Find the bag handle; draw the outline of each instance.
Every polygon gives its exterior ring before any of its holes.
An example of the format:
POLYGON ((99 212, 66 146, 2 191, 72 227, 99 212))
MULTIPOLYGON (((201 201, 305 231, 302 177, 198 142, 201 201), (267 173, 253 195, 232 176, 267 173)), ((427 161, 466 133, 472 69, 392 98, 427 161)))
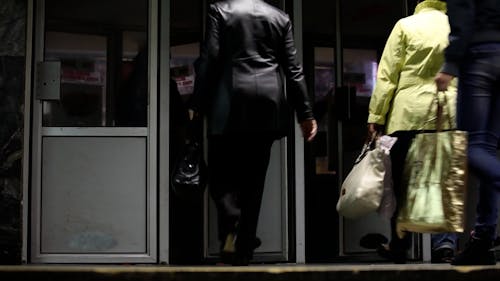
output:
MULTIPOLYGON (((437 131, 442 131, 443 119, 443 107, 447 108, 446 109, 446 112, 448 124, 450 129, 454 128, 452 122, 451 118, 450 109, 447 96, 445 92, 441 92, 443 93, 443 103, 439 102, 439 98, 435 98, 438 99, 437 118, 436 123, 436 127, 437 131)), ((439 93, 440 92, 436 93, 439 94, 439 93)))
POLYGON ((359 156, 356 159, 354 163, 355 166, 358 163, 366 156, 367 152, 371 150, 373 145, 378 137, 379 137, 379 133, 375 132, 374 132, 365 144, 364 144, 359 156))
POLYGON ((441 131, 443 130, 443 111, 444 107, 446 107, 447 119, 450 130, 453 127, 448 100, 448 99, 445 92, 443 91, 437 91, 435 96, 430 105, 426 116, 430 116, 435 102, 437 107, 436 110, 436 116, 429 119, 424 122, 421 128, 421 131, 424 131, 424 128, 426 124, 431 122, 435 120, 436 124, 436 131, 440 132, 441 131), (443 101, 441 102, 439 98, 440 93, 444 94, 443 95, 443 101))

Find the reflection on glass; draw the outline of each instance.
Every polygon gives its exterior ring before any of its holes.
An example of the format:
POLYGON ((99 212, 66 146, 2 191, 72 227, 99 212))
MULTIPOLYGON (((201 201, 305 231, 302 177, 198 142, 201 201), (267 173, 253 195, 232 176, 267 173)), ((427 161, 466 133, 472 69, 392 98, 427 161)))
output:
MULTIPOLYGON (((196 43, 178 45, 171 47, 170 72, 170 134, 171 142, 170 140, 171 161, 174 161, 178 159, 186 138, 186 129, 188 125, 188 116, 187 103, 194 89, 194 77, 195 79, 194 61, 198 58, 199 54, 200 45, 197 41, 196 43)), ((171 163, 171 167, 174 167, 174 162, 171 163)))
POLYGON ((354 86, 356 89, 356 96, 370 97, 375 84, 377 68, 377 59, 375 50, 351 49, 344 49, 344 85, 349 86, 354 86))
MULTIPOLYGON (((334 57, 334 48, 316 47, 314 50, 314 57, 315 61, 314 68, 314 109, 315 117, 318 122, 318 133, 315 141, 313 145, 313 154, 316 166, 316 174, 335 174, 334 168, 330 166, 336 162, 329 158, 336 157, 336 143, 332 143, 328 146, 328 139, 333 142, 337 137, 328 137, 329 134, 336 135, 338 117, 335 115, 340 111, 345 110, 346 104, 338 104, 345 100, 338 96, 341 93, 336 93, 334 57)), ((343 86, 352 87, 356 88, 356 97, 354 100, 355 104, 350 104, 351 115, 351 119, 345 121, 347 125, 344 128, 344 136, 348 141, 344 144, 347 149, 352 143, 356 149, 360 147, 357 141, 361 140, 365 131, 359 128, 365 128, 364 124, 366 121, 365 117, 369 100, 375 84, 377 68, 377 59, 375 50, 356 49, 344 49, 343 82, 343 86), (353 122, 352 126, 347 124, 353 122)))
POLYGON ((128 0, 87 1, 69 0, 46 0, 45 61, 61 61, 61 98, 57 101, 43 101, 43 126, 54 127, 146 127, 148 113, 148 78, 147 11, 148 1, 128 0))
POLYGON ((123 49, 121 63, 121 71, 118 79, 119 85, 115 99, 115 111, 113 115, 114 125, 120 127, 143 127, 147 126, 148 92, 148 55, 146 42, 147 38, 145 32, 123 32, 123 49))
POLYGON ((79 34, 75 34, 59 32, 46 32, 45 60, 50 61, 61 61, 61 99, 58 101, 44 101, 43 106, 43 126, 102 126, 105 124, 106 108, 106 78, 107 64, 106 49, 107 45, 105 36, 79 34), (72 51, 76 49, 80 49, 78 53, 72 51))
POLYGON ((328 155, 328 130, 331 117, 329 114, 331 112, 333 92, 335 87, 334 54, 334 48, 326 48, 318 47, 314 49, 314 114, 318 124, 318 132, 312 147, 313 155, 315 162, 315 168, 316 174, 335 174, 335 172, 329 168, 328 155))
POLYGON ((172 79, 176 82, 178 90, 181 95, 183 100, 187 100, 189 95, 193 93, 194 81, 195 74, 194 69, 194 61, 198 58, 200 45, 199 43, 194 43, 190 44, 186 44, 171 47, 171 61, 170 59, 171 75, 172 79))
POLYGON ((352 113, 350 119, 345 121, 344 127, 343 142, 345 167, 350 168, 355 158, 359 152, 366 137, 366 126, 369 102, 375 84, 377 67, 377 59, 375 50, 365 49, 344 49, 344 85, 356 88, 356 95, 353 103, 350 104, 349 109, 352 113))

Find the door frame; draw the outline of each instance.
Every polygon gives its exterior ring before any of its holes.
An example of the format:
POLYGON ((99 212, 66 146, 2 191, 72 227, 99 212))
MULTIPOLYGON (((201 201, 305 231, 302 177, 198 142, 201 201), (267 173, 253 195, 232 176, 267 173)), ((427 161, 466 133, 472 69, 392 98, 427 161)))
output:
MULTIPOLYGON (((54 129, 42 127, 42 101, 36 99, 36 87, 32 87, 37 79, 37 63, 44 60, 45 10, 45 0, 31 1, 28 4, 27 56, 26 71, 30 73, 30 82, 26 82, 26 104, 32 105, 25 108, 26 112, 25 117, 31 115, 31 145, 26 139, 29 134, 25 134, 24 177, 24 201, 31 203, 29 207, 24 203, 25 218, 23 227, 25 235, 23 237, 23 259, 32 263, 148 263, 153 263, 158 261, 157 182, 157 145, 158 69, 158 0, 148 0, 148 80, 149 98, 148 127, 136 128, 105 128, 91 127, 83 129, 69 128, 54 129), (41 212, 41 151, 42 137, 44 133, 52 135, 71 133, 77 131, 83 136, 147 136, 147 199, 148 204, 147 213, 147 252, 138 254, 46 254, 41 253, 40 233, 41 229, 39 216, 41 212), (31 156, 31 165, 27 163, 29 156, 31 156), (31 180, 27 179, 31 173, 31 180)), ((25 124, 26 131, 30 126, 25 124)))
MULTIPOLYGON (((295 262, 299 264, 303 264, 306 262, 305 245, 305 174, 304 168, 305 164, 305 151, 304 147, 305 143, 302 134, 301 130, 297 122, 296 117, 294 117, 294 122, 295 126, 294 131, 294 161, 295 199, 295 246, 295 262)), ((298 60, 303 63, 303 52, 304 48, 303 39, 303 29, 302 0, 293 0, 293 17, 294 35, 298 60)))
POLYGON ((169 244, 170 238, 170 206, 169 202, 170 194, 170 173, 161 171, 170 171, 170 165, 169 161, 170 157, 170 139, 169 135, 170 129, 170 59, 170 12, 171 0, 155 0, 159 2, 159 21, 158 37, 159 43, 158 56, 159 60, 158 67, 158 74, 159 80, 158 87, 158 139, 158 229, 158 260, 160 264, 170 264, 170 248, 169 244))
POLYGON ((22 239, 21 258, 24 265, 29 261, 29 244, 30 218, 29 214, 30 210, 30 183, 30 175, 31 167, 30 163, 31 149, 31 125, 32 91, 33 79, 32 75, 34 50, 33 48, 34 36, 34 0, 27 0, 26 21, 26 47, 25 70, 24 104, 23 151, 22 184, 23 203, 22 206, 22 239))

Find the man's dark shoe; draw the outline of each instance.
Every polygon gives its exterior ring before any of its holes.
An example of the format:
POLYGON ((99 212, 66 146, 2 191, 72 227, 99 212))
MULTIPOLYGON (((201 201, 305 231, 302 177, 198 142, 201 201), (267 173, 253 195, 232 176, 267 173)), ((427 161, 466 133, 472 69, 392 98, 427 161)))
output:
POLYGON ((447 247, 444 247, 433 250, 431 256, 431 263, 451 263, 452 260, 454 256, 454 250, 451 248, 447 247))
POLYGON ((495 265, 496 263, 495 251, 493 249, 493 240, 484 238, 478 238, 473 236, 473 233, 467 242, 463 251, 453 258, 451 265, 495 265))

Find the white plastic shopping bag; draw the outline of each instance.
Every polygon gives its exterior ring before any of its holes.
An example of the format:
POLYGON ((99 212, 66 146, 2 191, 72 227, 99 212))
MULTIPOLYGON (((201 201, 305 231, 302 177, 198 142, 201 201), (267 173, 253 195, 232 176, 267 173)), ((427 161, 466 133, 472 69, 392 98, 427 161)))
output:
POLYGON ((342 215, 348 218, 357 218, 378 210, 381 204, 384 193, 384 189, 385 183, 391 184, 390 164, 390 149, 397 139, 386 135, 375 140, 375 148, 371 148, 373 141, 365 144, 351 171, 345 179, 342 185, 339 198, 337 205, 337 211, 342 215))

